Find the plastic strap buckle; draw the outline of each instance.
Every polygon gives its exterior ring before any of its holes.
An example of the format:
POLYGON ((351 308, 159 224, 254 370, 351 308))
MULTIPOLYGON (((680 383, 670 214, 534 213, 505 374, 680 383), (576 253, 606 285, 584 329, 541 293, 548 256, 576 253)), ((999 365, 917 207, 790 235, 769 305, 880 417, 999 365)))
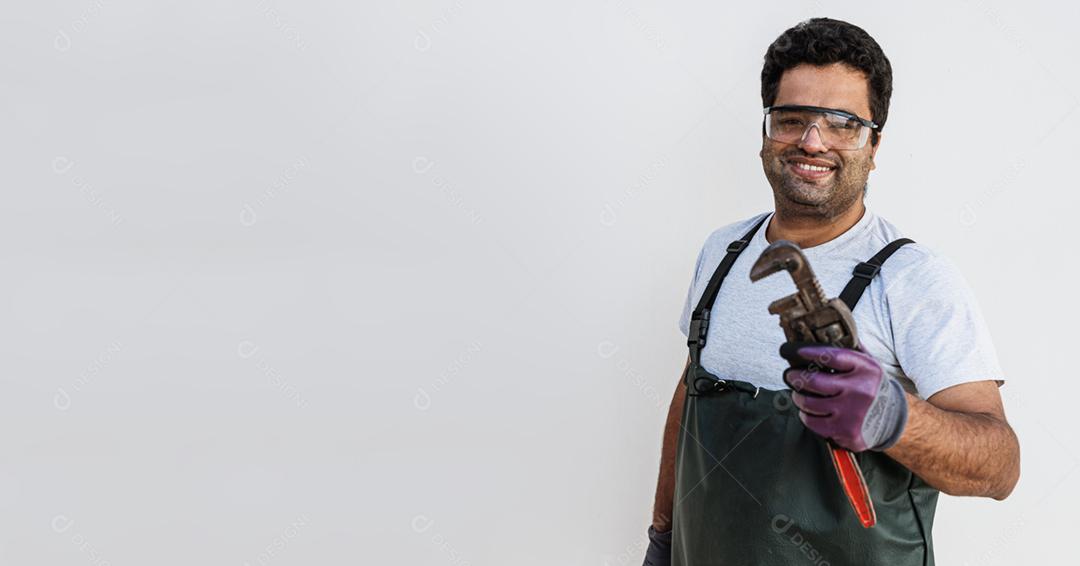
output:
POLYGON ((746 240, 735 240, 729 244, 726 251, 729 253, 739 253, 745 248, 748 243, 746 240))
POLYGON ((865 279, 869 281, 873 279, 881 269, 881 265, 877 265, 860 261, 855 267, 853 271, 853 276, 865 279))
POLYGON ((697 345, 703 346, 705 343, 705 338, 707 334, 710 314, 709 310, 698 312, 694 312, 690 322, 688 334, 687 345, 691 347, 697 345))

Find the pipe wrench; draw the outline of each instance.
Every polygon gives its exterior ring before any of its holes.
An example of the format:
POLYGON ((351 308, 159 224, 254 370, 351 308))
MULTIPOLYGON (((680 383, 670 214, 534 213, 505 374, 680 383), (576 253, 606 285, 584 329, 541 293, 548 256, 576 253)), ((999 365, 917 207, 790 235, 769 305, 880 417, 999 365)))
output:
MULTIPOLYGON (((812 342, 853 349, 859 348, 853 315, 847 305, 838 298, 827 299, 803 252, 795 243, 780 239, 766 248, 750 270, 750 279, 755 282, 779 271, 788 271, 793 279, 797 289, 796 293, 774 301, 768 307, 769 313, 778 315, 787 340, 812 342)), ((876 524, 876 514, 862 471, 853 453, 828 441, 829 452, 844 492, 863 527, 870 528, 876 524)))

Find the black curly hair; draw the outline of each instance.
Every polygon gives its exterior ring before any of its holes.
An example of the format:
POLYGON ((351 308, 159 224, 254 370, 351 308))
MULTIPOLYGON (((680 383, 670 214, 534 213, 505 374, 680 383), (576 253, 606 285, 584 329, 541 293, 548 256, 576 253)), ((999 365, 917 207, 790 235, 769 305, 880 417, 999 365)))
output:
POLYGON ((892 90, 892 70, 890 62, 877 42, 863 29, 847 22, 828 18, 812 18, 798 24, 782 33, 767 49, 761 74, 761 93, 764 108, 774 104, 782 74, 785 70, 804 64, 823 66, 835 63, 843 63, 863 73, 868 80, 871 118, 880 127, 872 132, 871 144, 877 145, 879 133, 886 122, 892 90))

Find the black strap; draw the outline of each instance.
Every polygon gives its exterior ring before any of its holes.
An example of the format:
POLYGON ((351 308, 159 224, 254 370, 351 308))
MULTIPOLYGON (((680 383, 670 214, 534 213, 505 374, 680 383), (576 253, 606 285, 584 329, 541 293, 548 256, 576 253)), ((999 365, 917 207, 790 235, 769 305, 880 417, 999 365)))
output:
POLYGON ((691 360, 695 365, 699 363, 699 356, 701 351, 705 346, 711 310, 721 285, 737 258, 746 247, 753 236, 769 216, 765 214, 752 228, 739 239, 731 242, 727 248, 727 253, 715 270, 696 307, 691 316, 689 328, 687 344, 690 348, 690 354, 691 360))
POLYGON ((853 271, 853 276, 840 295, 840 299, 848 305, 849 309, 853 310, 867 287, 880 270, 883 263, 896 251, 902 246, 915 241, 908 238, 900 238, 889 243, 870 259, 856 265, 853 271))

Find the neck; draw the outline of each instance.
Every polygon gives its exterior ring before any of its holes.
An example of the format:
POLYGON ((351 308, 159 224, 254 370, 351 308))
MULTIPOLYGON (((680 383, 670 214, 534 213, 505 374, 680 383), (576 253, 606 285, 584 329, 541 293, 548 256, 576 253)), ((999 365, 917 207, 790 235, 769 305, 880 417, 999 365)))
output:
POLYGON ((778 207, 766 230, 765 236, 769 244, 781 239, 795 242, 800 248, 808 248, 825 243, 841 235, 857 223, 862 217, 865 212, 865 206, 861 200, 857 200, 853 205, 836 216, 828 217, 813 215, 793 214, 778 207))

